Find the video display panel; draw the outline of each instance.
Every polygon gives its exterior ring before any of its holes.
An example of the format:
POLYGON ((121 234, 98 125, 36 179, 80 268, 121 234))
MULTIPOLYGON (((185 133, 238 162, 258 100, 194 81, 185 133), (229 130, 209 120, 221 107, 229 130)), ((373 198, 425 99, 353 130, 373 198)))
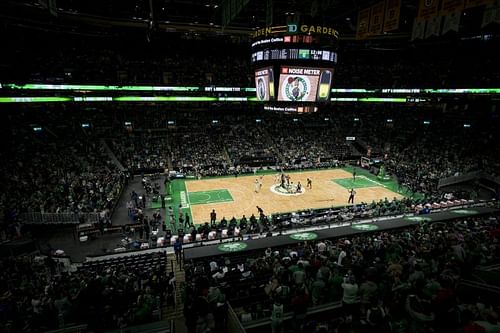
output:
POLYGON ((274 48, 272 49, 267 49, 253 52, 251 58, 251 62, 253 63, 261 61, 280 60, 310 60, 330 62, 337 64, 337 52, 327 50, 309 49, 285 48, 274 48))
POLYGON ((291 66, 281 66, 280 71, 278 101, 299 102, 309 102, 326 101, 329 99, 330 89, 333 73, 333 69, 329 68, 318 68, 291 66))
POLYGON ((256 96, 259 101, 269 101, 275 99, 274 82, 274 76, 273 67, 267 67, 263 68, 259 68, 255 72, 256 96))

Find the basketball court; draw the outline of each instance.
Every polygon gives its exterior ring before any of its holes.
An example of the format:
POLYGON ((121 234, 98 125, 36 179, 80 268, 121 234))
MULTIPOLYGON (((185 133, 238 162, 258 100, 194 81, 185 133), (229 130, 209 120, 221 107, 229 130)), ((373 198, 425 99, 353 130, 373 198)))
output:
POLYGON ((397 185, 393 180, 383 181, 363 170, 358 170, 358 176, 353 180, 351 171, 340 169, 334 169, 314 171, 292 172, 288 174, 293 189, 299 181, 302 185, 302 193, 297 193, 293 190, 289 191, 281 187, 276 173, 272 173, 232 177, 217 177, 198 180, 178 180, 173 189, 172 195, 173 203, 192 216, 194 223, 199 224, 209 221, 210 212, 215 209, 218 221, 224 217, 229 221, 233 216, 238 219, 244 215, 248 217, 253 214, 258 215, 256 207, 261 207, 266 215, 296 211, 312 208, 318 208, 335 207, 347 205, 350 189, 354 188, 356 192, 355 203, 377 201, 386 198, 390 200, 402 198, 401 194, 397 193, 397 185), (312 189, 306 188, 307 178, 312 179, 312 189), (256 192, 256 179, 262 183, 260 190, 256 192))

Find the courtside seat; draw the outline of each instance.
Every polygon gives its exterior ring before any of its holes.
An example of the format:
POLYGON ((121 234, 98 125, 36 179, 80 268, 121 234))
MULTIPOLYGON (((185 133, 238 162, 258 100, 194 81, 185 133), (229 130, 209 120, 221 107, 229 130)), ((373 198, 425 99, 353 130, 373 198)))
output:
POLYGON ((227 229, 223 229, 222 232, 222 238, 227 238, 228 236, 228 231, 227 229))
POLYGON ((214 231, 210 231, 208 235, 208 240, 212 240, 216 238, 216 232, 214 231))
POLYGON ((190 243, 191 241, 191 235, 189 234, 185 234, 187 235, 184 235, 183 239, 183 243, 190 243))
POLYGON ((196 241, 201 241, 202 239, 202 235, 200 234, 196 234, 196 241))
POLYGON ((171 237, 170 240, 170 245, 174 245, 176 242, 178 238, 178 237, 179 236, 175 235, 171 237))

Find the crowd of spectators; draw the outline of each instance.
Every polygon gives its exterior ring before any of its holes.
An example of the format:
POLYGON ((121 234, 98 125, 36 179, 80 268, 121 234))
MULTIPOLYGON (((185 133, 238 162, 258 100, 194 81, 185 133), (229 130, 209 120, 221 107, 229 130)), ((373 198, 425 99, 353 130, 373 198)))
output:
POLYGON ((359 157, 359 152, 356 152, 341 136, 341 131, 337 124, 323 121, 319 118, 311 119, 305 123, 295 122, 291 124, 284 125, 280 122, 273 124, 266 129, 272 141, 273 146, 277 148, 281 156, 280 166, 288 167, 299 166, 304 168, 308 168, 326 165, 332 167, 334 161, 351 159, 359 157), (287 127, 286 132, 283 128, 287 127))
POLYGON ((151 170, 155 170, 161 172, 168 168, 168 160, 170 152, 166 137, 162 135, 157 135, 149 133, 135 135, 133 134, 114 137, 110 139, 110 147, 113 151, 115 155, 125 168, 134 173, 138 171, 151 170))
POLYGON ((292 312, 293 319, 290 327, 295 332, 312 332, 307 319, 307 312, 311 307, 341 301, 341 311, 336 320, 330 320, 340 332, 347 332, 354 327, 357 331, 376 332, 464 332, 472 326, 482 326, 473 332, 491 332, 500 328, 497 318, 500 304, 460 294, 457 288, 461 278, 470 278, 476 265, 485 265, 499 260, 498 231, 500 226, 497 216, 490 217, 460 219, 449 223, 424 224, 400 230, 370 233, 343 238, 300 243, 284 247, 272 248, 252 254, 237 254, 200 259, 186 264, 188 291, 185 312, 187 324, 191 331, 208 327, 214 328, 225 316, 220 310, 229 301, 243 322, 263 318, 271 318, 272 332, 283 332, 283 313, 292 312))
MULTIPOLYGON (((167 34, 168 43, 162 37, 160 42, 147 42, 142 34, 131 33, 97 37, 89 35, 69 36, 59 35, 58 38, 31 30, 29 35, 10 26, 2 36, 11 52, 0 57, 0 67, 3 78, 11 81, 36 82, 58 82, 82 84, 158 84, 192 86, 208 86, 212 85, 250 87, 254 85, 252 65, 250 59, 249 41, 224 35, 189 38, 181 34, 167 34), (130 43, 137 45, 136 49, 123 47, 130 43), (39 43, 46 47, 39 48, 39 43)), ((500 70, 494 56, 498 52, 497 41, 493 40, 474 40, 399 48, 372 48, 357 43, 341 42, 338 51, 338 63, 335 68, 334 85, 341 88, 442 88, 491 87, 499 80, 500 70)))
POLYGON ((231 164, 236 165, 245 166, 276 165, 278 155, 270 141, 265 131, 266 125, 260 125, 261 123, 254 122, 242 124, 235 123, 224 135, 225 142, 230 142, 227 147, 227 151, 231 159, 231 164))
POLYGON ((347 45, 339 50, 339 59, 334 78, 335 85, 344 88, 358 87, 369 88, 437 88, 489 87, 494 86, 500 77, 500 68, 488 54, 498 52, 498 47, 494 41, 474 40, 451 44, 425 46, 391 49, 361 48, 354 45, 347 45), (480 57, 481 60, 469 62, 476 57, 480 57), (422 63, 421 59, 430 59, 422 63))
POLYGON ((145 323, 158 318, 159 310, 167 294, 169 278, 166 273, 166 265, 165 254, 148 254, 125 258, 113 259, 101 262, 86 264, 76 270, 67 270, 52 257, 11 257, 0 260, 2 283, 0 287, 0 330, 7 332, 40 332, 80 324, 86 325, 89 331, 102 331, 114 329, 122 329, 128 326, 145 323))
POLYGON ((69 213, 90 212, 100 212, 104 210, 112 210, 118 199, 125 181, 125 175, 114 165, 98 140, 92 137, 81 135, 74 135, 71 141, 64 137, 58 137, 55 133, 43 132, 35 132, 29 129, 16 129, 16 133, 8 139, 13 144, 8 146, 2 151, 1 181, 3 190, 0 201, 4 210, 15 212, 69 213))
POLYGON ((197 127, 191 127, 189 131, 180 130, 169 134, 169 139, 172 149, 172 163, 174 170, 184 173, 188 175, 205 176, 225 175, 229 172, 230 166, 224 147, 224 142, 221 136, 223 128, 212 125, 197 127))
POLYGON ((204 86, 213 85, 247 87, 252 86, 253 74, 248 59, 247 46, 232 42, 229 37, 223 36, 201 40, 188 40, 182 36, 170 35, 167 43, 150 44, 146 41, 142 34, 129 34, 118 36, 95 38, 88 36, 60 36, 56 38, 31 31, 29 35, 13 29, 9 32, 2 35, 11 52, 0 56, 0 72, 3 79, 13 82, 40 82, 84 84, 129 85, 153 85, 204 86), (127 43, 134 43, 136 48, 124 47, 127 43), (38 48, 42 43, 45 48, 38 48))

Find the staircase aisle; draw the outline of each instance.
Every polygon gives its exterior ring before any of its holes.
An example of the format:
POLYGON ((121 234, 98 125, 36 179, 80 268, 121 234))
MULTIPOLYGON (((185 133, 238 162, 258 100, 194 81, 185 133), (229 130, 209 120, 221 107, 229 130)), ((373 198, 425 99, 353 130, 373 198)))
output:
POLYGON ((181 333, 186 332, 184 323, 183 310, 184 306, 183 303, 182 294, 183 286, 185 282, 185 274, 184 270, 180 268, 175 258, 175 254, 169 254, 167 257, 167 263, 169 272, 173 265, 173 269, 176 281, 175 304, 166 304, 162 309, 162 318, 165 320, 171 320, 175 321, 176 332, 181 333))

